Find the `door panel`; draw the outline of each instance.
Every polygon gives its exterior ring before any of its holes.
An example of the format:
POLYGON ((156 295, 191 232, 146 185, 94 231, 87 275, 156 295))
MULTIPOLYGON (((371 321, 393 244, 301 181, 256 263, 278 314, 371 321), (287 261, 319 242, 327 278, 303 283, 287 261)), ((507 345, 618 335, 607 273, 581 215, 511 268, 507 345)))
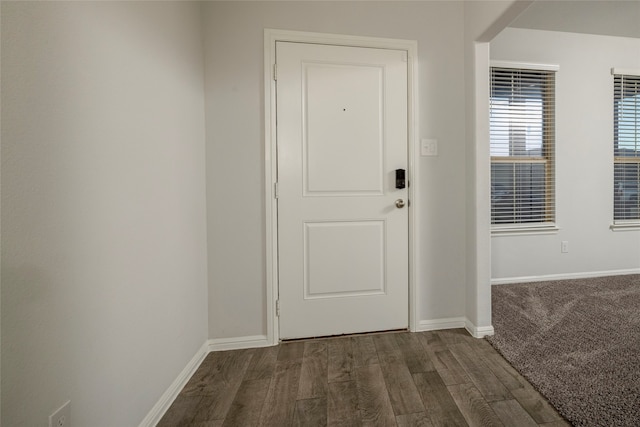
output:
POLYGON ((304 164, 303 179, 306 178, 305 195, 332 195, 381 194, 383 179, 383 135, 382 130, 383 92, 383 68, 364 65, 345 65, 321 63, 305 63, 303 82, 303 158, 304 164))
POLYGON ((385 221, 351 221, 349 222, 333 222, 305 223, 304 266, 305 290, 304 299, 344 297, 360 295, 381 295, 386 291, 385 268, 385 221))
POLYGON ((279 196, 278 200, 280 333, 281 339, 405 328, 408 324, 408 207, 397 208, 394 201, 407 198, 407 189, 395 189, 395 168, 407 169, 407 72, 406 51, 278 42, 276 48, 278 72, 277 87, 277 139, 279 196))

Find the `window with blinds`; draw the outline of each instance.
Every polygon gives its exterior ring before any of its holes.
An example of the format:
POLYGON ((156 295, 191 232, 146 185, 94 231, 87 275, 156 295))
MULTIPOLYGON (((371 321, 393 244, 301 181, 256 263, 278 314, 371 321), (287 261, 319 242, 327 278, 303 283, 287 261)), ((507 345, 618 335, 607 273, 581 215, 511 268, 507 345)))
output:
POLYGON ((639 199, 640 185, 640 75, 614 74, 614 223, 636 222, 640 221, 640 203, 639 199))
POLYGON ((554 162, 555 128, 555 71, 514 68, 491 67, 490 117, 491 191, 491 217, 493 227, 506 226, 541 226, 552 225, 555 221, 555 200, 554 191, 555 185, 554 162))

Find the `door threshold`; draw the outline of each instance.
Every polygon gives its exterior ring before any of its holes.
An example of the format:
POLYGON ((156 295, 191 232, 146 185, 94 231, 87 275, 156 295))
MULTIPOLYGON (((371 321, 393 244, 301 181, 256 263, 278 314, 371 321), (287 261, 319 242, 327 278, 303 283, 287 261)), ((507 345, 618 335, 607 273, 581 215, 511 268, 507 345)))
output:
POLYGON ((378 331, 373 331, 356 333, 340 334, 320 336, 309 337, 299 338, 281 339, 280 342, 283 343, 303 341, 318 340, 322 340, 324 339, 361 336, 367 336, 385 334, 391 334, 396 333, 409 332, 409 328, 405 328, 403 329, 397 329, 378 331))

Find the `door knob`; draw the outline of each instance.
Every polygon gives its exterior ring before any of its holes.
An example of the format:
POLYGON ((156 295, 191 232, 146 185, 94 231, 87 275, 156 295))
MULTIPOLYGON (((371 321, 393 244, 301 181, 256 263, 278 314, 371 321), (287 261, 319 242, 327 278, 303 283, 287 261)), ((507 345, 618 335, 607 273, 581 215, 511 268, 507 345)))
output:
POLYGON ((395 202, 396 207, 399 208, 403 208, 405 205, 405 203, 403 199, 397 199, 395 202))

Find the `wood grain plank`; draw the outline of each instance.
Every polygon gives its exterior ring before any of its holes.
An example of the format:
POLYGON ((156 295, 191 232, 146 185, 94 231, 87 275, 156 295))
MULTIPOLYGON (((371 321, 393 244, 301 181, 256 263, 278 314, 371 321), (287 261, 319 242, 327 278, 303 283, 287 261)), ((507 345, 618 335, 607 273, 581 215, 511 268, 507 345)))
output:
POLYGON ((213 381, 215 377, 220 371, 226 362, 227 358, 231 356, 231 352, 211 352, 206 357, 199 367, 189 380, 180 393, 186 396, 200 396, 209 395, 214 392, 213 381))
POLYGON ((157 427, 166 427, 189 426, 194 416, 195 410, 203 396, 191 396, 180 394, 175 400, 157 425, 157 427))
POLYGON ((223 423, 224 420, 215 420, 211 421, 208 421, 191 423, 188 427, 220 427, 224 424, 223 423))
POLYGON ((425 412, 418 413, 410 414, 396 416, 396 420, 398 427, 433 427, 433 425, 430 421, 429 418, 425 412))
POLYGON ((523 376, 519 373, 499 354, 490 346, 485 348, 482 358, 499 380, 507 387, 518 402, 537 423, 551 423, 555 421, 562 421, 562 417, 557 412, 546 400, 542 395, 535 390, 523 376))
POLYGON ((544 427, 572 427, 571 424, 563 419, 559 420, 547 423, 539 424, 539 426, 544 427))
POLYGON ((212 369, 219 361, 219 360, 227 354, 228 353, 223 351, 219 351, 217 352, 210 352, 206 355, 201 364, 199 368, 212 369))
POLYGON ((503 423, 506 426, 531 427, 535 427, 538 425, 516 400, 508 400, 504 401, 492 402, 491 406, 493 410, 503 423))
POLYGON ((395 416, 387 391, 384 379, 380 365, 371 365, 357 368, 356 373, 360 413, 363 426, 375 426, 379 427, 390 426, 396 426, 395 416))
POLYGON ((207 388, 211 393, 204 396, 197 407, 194 419, 195 422, 218 420, 224 419, 241 384, 243 378, 254 352, 254 348, 247 350, 238 350, 225 352, 226 356, 223 363, 219 365, 219 368, 215 368, 213 372, 216 372, 207 388))
POLYGON ((510 391, 522 388, 527 384, 527 381, 500 356, 497 354, 491 354, 485 353, 480 356, 486 365, 502 383, 510 391))
POLYGON ((513 390, 512 389, 512 394, 518 402, 529 414, 536 422, 540 424, 554 422, 552 421, 562 420, 562 418, 552 406, 548 403, 544 397, 529 385, 522 388, 513 390))
POLYGON ((270 347, 264 347, 255 349, 255 352, 244 378, 245 381, 263 379, 267 379, 272 377, 280 348, 279 346, 272 346, 270 347))
POLYGON ((473 384, 458 384, 446 387, 450 393, 464 417, 470 427, 499 426, 504 426, 502 422, 497 416, 491 407, 478 390, 473 384))
POLYGON ((351 339, 347 336, 342 338, 335 338, 327 340, 328 360, 328 383, 332 382, 349 381, 354 379, 354 359, 351 339))
POLYGON ((294 413, 293 426, 312 427, 323 427, 327 425, 327 398, 316 398, 312 399, 297 400, 294 413))
POLYGON ((411 373, 435 371, 435 368, 431 359, 431 358, 420 342, 416 333, 399 333, 395 335, 396 341, 408 368, 411 373))
POLYGON ((288 425, 292 422, 301 371, 302 361, 287 361, 277 362, 273 377, 270 384, 260 417, 258 424, 260 426, 283 426, 288 425))
POLYGON ((401 333, 397 333, 393 335, 396 341, 398 348, 403 352, 423 352, 425 350, 418 337, 418 334, 409 332, 403 332, 401 333))
POLYGON ((442 341, 442 339, 437 333, 437 331, 426 331, 428 332, 423 332, 416 334, 418 335, 418 339, 421 343, 423 347, 427 350, 437 351, 446 349, 446 343, 442 341))
POLYGON ((358 397, 358 391, 356 381, 335 382, 328 384, 327 417, 328 426, 342 426, 346 427, 357 426, 361 425, 358 397))
POLYGON ((304 347, 305 343, 302 341, 294 341, 292 342, 284 342, 279 345, 279 350, 277 360, 277 362, 301 362, 304 355, 304 347))
POLYGON ((432 361, 436 369, 440 375, 443 381, 446 385, 450 385, 467 383, 471 383, 471 379, 463 368, 449 350, 439 350, 441 351, 430 352, 432 361))
POLYGON ((231 406, 224 420, 224 426, 232 427, 233 426, 256 425, 259 419, 261 412, 271 380, 268 379, 243 381, 238 390, 231 406))
POLYGON ((426 412, 430 418, 431 422, 434 426, 467 426, 466 421, 441 378, 437 372, 425 372, 413 374, 413 378, 422 399, 426 412))
POLYGON ((308 341, 305 343, 300 382, 297 399, 300 400, 314 398, 326 398, 327 394, 328 368, 327 341, 308 341))
POLYGON ((400 415, 422 412, 425 410, 421 397, 417 389, 410 372, 405 363, 401 362, 381 364, 381 367, 388 394, 395 414, 400 415))
POLYGON ((377 351, 379 363, 381 364, 398 362, 404 360, 393 333, 385 333, 372 336, 377 351))
POLYGON ((512 399, 513 397, 509 391, 498 379, 495 375, 474 353, 470 346, 465 343, 460 343, 449 346, 451 352, 459 363, 465 370, 477 388, 487 401, 495 401, 512 399))
POLYGON ((448 329, 435 331, 436 334, 440 336, 442 342, 449 346, 455 344, 465 343, 468 339, 473 338, 466 330, 462 328, 456 329, 448 329))
POLYGON ((449 351, 447 346, 442 340, 436 331, 430 331, 417 334, 418 338, 435 369, 439 372, 441 376, 447 385, 467 382, 471 382, 464 370, 449 351))
POLYGON ((496 354, 496 350, 493 347, 487 340, 488 339, 472 339, 471 344, 477 352, 481 352, 484 354, 496 354))
POLYGON ((354 360, 354 367, 360 367, 379 363, 377 352, 372 336, 356 336, 351 338, 354 360))

